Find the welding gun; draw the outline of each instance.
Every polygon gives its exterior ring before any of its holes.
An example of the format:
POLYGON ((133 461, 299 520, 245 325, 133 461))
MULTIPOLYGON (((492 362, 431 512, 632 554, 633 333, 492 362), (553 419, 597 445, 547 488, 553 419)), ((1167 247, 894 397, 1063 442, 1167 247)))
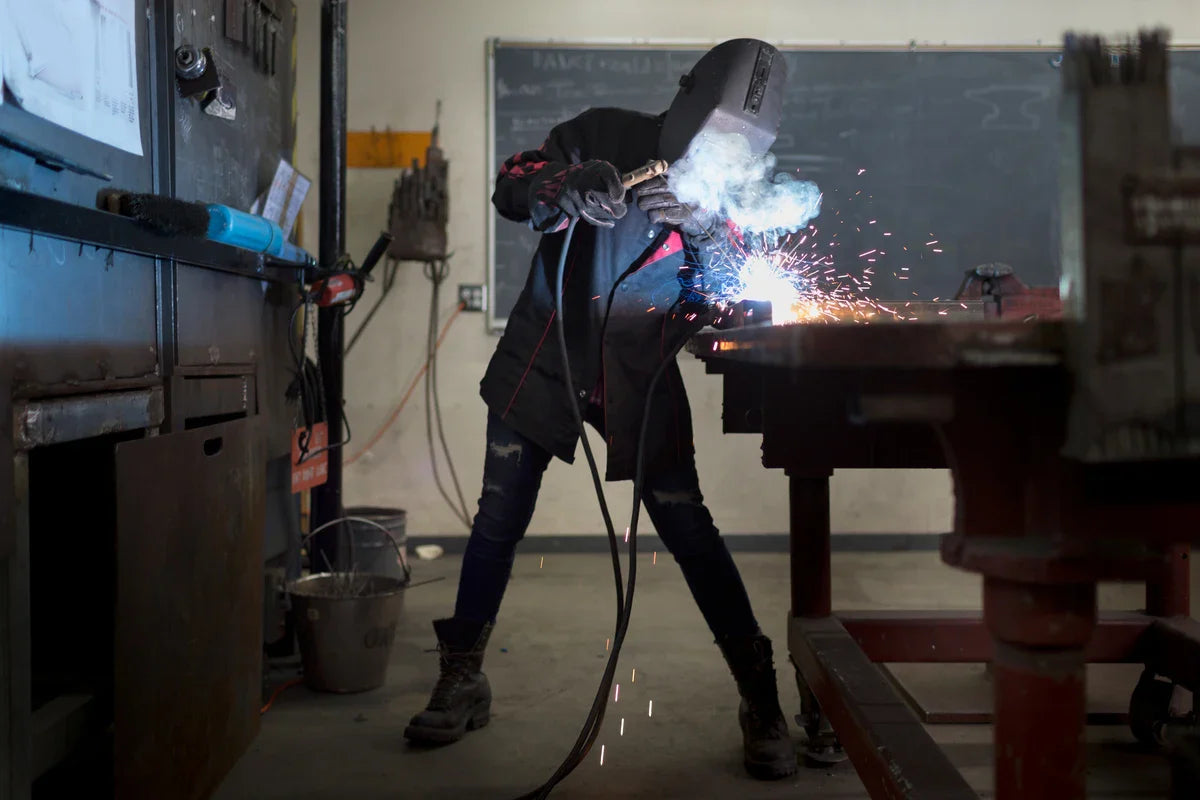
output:
POLYGON ((366 280, 393 240, 392 235, 388 232, 382 232, 369 252, 361 266, 356 268, 348 258, 343 258, 333 269, 311 284, 305 297, 319 307, 324 308, 351 304, 359 299, 363 292, 366 280))
POLYGON ((663 160, 651 160, 644 165, 629 172, 625 173, 621 176, 622 184, 627 191, 650 179, 666 173, 669 167, 668 163, 663 160))

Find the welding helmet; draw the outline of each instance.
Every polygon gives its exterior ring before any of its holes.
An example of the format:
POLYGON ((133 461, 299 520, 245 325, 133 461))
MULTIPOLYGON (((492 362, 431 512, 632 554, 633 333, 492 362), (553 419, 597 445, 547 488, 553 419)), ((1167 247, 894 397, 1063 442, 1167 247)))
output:
POLYGON ((764 153, 774 144, 781 121, 786 64, 782 54, 772 45, 756 39, 733 39, 720 44, 708 51, 680 81, 680 88, 663 121, 659 142, 659 157, 671 163, 685 155, 692 141, 702 133, 742 133, 749 140, 753 153, 764 153))

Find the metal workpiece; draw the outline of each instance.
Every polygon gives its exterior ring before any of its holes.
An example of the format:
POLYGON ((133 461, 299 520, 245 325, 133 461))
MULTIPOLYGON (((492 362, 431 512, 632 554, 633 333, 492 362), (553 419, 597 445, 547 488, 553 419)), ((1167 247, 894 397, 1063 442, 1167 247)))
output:
POLYGON ((141 390, 92 395, 82 395, 36 401, 25 401, 17 404, 14 411, 14 445, 20 450, 128 431, 156 428, 164 422, 164 393, 161 386, 141 390))
POLYGON ((932 370, 960 368, 1054 367, 1062 363, 1065 336, 1062 323, 1053 321, 1017 322, 884 322, 865 325, 839 324, 801 324, 755 327, 721 332, 705 330, 689 341, 688 350, 700 358, 766 366, 803 369, 838 368, 932 370))

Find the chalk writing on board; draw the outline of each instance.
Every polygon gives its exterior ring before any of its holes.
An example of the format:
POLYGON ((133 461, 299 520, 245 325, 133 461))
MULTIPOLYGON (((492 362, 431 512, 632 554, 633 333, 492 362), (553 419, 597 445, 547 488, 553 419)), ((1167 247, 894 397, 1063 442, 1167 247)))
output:
POLYGON ((1041 128, 1041 117, 1033 105, 1049 99, 1050 91, 1047 87, 1035 86, 1020 86, 994 85, 965 91, 964 96, 969 100, 982 104, 988 108, 980 123, 980 130, 1015 130, 1036 131, 1041 128))
POLYGON ((653 57, 645 54, 557 51, 533 50, 532 55, 532 65, 534 69, 543 72, 562 72, 573 71, 589 73, 594 72, 633 75, 646 75, 654 71, 653 57))
POLYGON ((504 99, 514 95, 519 96, 538 96, 543 94, 543 87, 533 84, 520 84, 513 88, 501 77, 496 84, 496 97, 499 99, 504 99))

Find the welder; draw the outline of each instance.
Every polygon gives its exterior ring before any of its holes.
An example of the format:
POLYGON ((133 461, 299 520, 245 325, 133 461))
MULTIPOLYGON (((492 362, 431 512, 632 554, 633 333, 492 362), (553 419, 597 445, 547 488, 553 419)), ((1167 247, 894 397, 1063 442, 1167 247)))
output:
POLYGON ((554 128, 540 148, 512 155, 498 172, 492 202, 503 218, 528 224, 542 235, 527 279, 480 385, 488 411, 483 489, 464 556, 453 617, 435 620, 441 671, 427 708, 413 717, 404 735, 415 742, 446 744, 489 722, 491 691, 481 666, 519 543, 531 519, 544 471, 554 457, 572 463, 580 432, 567 401, 563 367, 554 347, 555 279, 566 227, 572 219, 581 220, 565 262, 563 312, 572 383, 581 416, 600 432, 607 446, 606 480, 632 480, 639 455, 644 459, 643 503, 657 532, 674 557, 734 677, 741 699, 739 715, 746 769, 755 777, 779 778, 796 772, 795 753, 778 699, 771 642, 759 628, 739 572, 702 498, 695 462, 689 404, 674 356, 675 346, 714 318, 704 290, 705 268, 736 233, 716 214, 679 203, 664 175, 626 191, 621 175, 657 158, 673 162, 685 155, 692 140, 707 133, 742 133, 758 153, 772 145, 779 129, 786 68, 783 56, 766 42, 738 38, 713 47, 680 82, 680 89, 667 112, 657 115, 611 108, 591 109, 554 128), (642 453, 637 446, 645 403, 651 420, 642 453), (673 359, 649 398, 650 380, 665 358, 673 359))

